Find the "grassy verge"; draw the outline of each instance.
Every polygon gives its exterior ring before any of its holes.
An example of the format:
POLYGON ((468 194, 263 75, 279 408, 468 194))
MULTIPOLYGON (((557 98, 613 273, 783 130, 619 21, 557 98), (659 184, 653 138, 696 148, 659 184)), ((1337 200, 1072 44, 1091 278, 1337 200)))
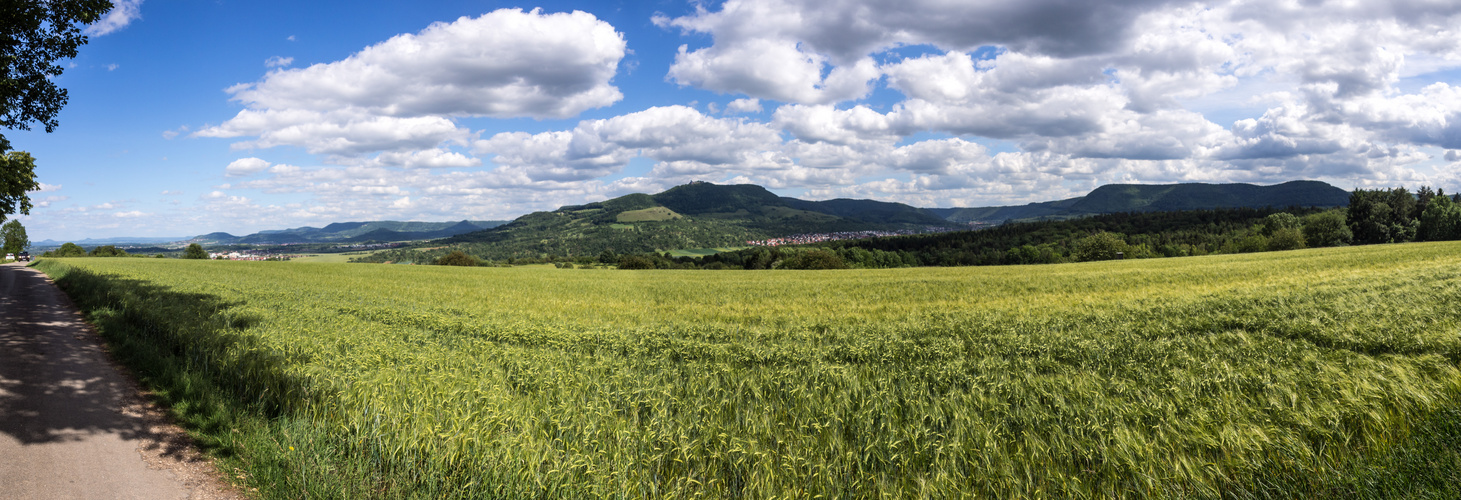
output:
POLYGON ((1461 307, 1461 244, 1426 244, 1054 266, 842 272, 685 272, 315 265, 103 259, 47 260, 38 265, 67 290, 145 382, 164 395, 199 440, 272 497, 763 497, 1330 498, 1461 497, 1461 307))
POLYGON ((242 332, 260 319, 239 309, 243 302, 204 293, 178 292, 149 282, 97 273, 53 259, 44 259, 33 266, 47 273, 82 309, 88 321, 95 325, 113 352, 168 409, 205 452, 219 459, 220 472, 236 483, 258 491, 263 498, 439 498, 447 493, 420 489, 402 491, 396 485, 418 483, 411 478, 379 473, 379 465, 348 456, 340 435, 301 411, 311 400, 316 402, 330 393, 306 379, 286 373, 290 353, 268 348, 242 332))

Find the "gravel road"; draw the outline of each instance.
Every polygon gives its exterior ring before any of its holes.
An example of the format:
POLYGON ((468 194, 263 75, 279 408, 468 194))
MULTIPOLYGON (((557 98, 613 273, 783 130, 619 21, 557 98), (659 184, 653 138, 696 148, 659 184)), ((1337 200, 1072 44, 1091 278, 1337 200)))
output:
POLYGON ((116 368, 68 298, 42 273, 19 264, 0 264, 0 499, 188 499, 235 498, 239 495, 216 478, 215 468, 200 455, 180 429, 169 424, 163 414, 141 396, 135 383, 116 368))

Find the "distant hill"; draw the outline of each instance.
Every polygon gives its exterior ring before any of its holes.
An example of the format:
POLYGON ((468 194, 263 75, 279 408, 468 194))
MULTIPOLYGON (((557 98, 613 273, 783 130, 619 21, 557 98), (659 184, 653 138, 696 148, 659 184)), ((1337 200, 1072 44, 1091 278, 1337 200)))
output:
POLYGON ((123 246, 130 246, 153 245, 169 243, 185 239, 185 237, 116 237, 114 238, 90 238, 79 240, 58 241, 50 239, 32 242, 31 249, 42 249, 58 247, 69 241, 84 247, 91 247, 104 245, 123 246))
POLYGON ((1213 184, 1193 183, 1154 185, 1113 184, 1099 187, 1083 197, 1024 205, 968 208, 937 208, 924 210, 953 222, 1001 223, 1007 221, 1018 221, 1073 218, 1100 214, 1126 212, 1155 212, 1227 208, 1300 207, 1334 207, 1347 205, 1349 195, 1347 191, 1319 181, 1292 181, 1276 185, 1262 186, 1247 184, 1213 184))
POLYGON ((264 231, 244 236, 235 236, 228 233, 216 232, 187 239, 186 243, 197 243, 213 245, 255 244, 338 243, 391 242, 444 238, 498 226, 508 221, 463 221, 456 222, 379 221, 332 223, 322 228, 308 227, 264 231))
MULTIPOLYGON (((939 216, 908 205, 868 200, 809 201, 779 196, 758 185, 720 185, 695 181, 654 195, 638 193, 586 205, 565 206, 553 211, 527 214, 510 223, 486 230, 463 234, 430 243, 432 247, 449 245, 489 259, 553 256, 596 256, 606 250, 621 254, 692 248, 742 246, 747 241, 797 234, 848 231, 921 229, 930 226, 947 226, 951 224, 939 216)), ((411 257, 402 255, 382 255, 383 260, 430 258, 435 254, 411 257)))
POLYGON ((650 197, 654 202, 683 214, 735 219, 765 217, 773 219, 798 216, 795 211, 815 213, 873 226, 906 225, 944 225, 948 221, 922 209, 903 204, 870 200, 840 199, 821 201, 809 201, 775 195, 761 186, 753 185, 718 185, 705 182, 696 182, 675 187, 650 197))
POLYGON ((893 202, 845 199, 811 201, 779 196, 758 185, 720 185, 698 181, 654 194, 637 193, 599 202, 528 214, 501 226, 430 242, 424 251, 409 249, 375 254, 371 259, 382 261, 428 261, 456 248, 486 259, 596 256, 606 250, 619 254, 742 246, 747 241, 798 234, 849 231, 888 231, 944 227, 972 222, 997 223, 1012 221, 1073 219, 1108 213, 1153 212, 1225 208, 1249 208, 1303 206, 1327 207, 1347 205, 1348 192, 1321 182, 1297 181, 1271 186, 1235 184, 1105 185, 1082 197, 1020 206, 926 209, 893 202))

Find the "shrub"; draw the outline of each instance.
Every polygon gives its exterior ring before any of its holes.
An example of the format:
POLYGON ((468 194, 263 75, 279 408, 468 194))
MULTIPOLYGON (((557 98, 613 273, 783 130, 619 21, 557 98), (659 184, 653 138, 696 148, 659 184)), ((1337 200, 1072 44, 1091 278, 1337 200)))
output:
POLYGON ((480 265, 481 261, 477 258, 467 254, 460 250, 455 250, 433 262, 435 265, 460 266, 474 267, 480 265))
POLYGON ((616 263, 619 259, 618 255, 616 255, 611 249, 607 249, 600 253, 597 259, 599 263, 605 264, 609 264, 616 263))

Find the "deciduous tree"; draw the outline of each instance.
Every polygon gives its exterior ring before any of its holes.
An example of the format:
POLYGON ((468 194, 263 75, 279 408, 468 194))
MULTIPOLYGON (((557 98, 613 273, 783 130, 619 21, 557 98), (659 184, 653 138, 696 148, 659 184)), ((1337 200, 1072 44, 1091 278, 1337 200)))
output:
POLYGON ((199 243, 193 243, 186 247, 183 257, 185 259, 208 259, 208 254, 199 243))
POLYGON ((84 249, 74 243, 68 242, 64 244, 54 252, 54 257, 80 257, 85 256, 86 253, 84 249))
POLYGON ((12 254, 21 252, 30 246, 26 230, 18 220, 13 220, 0 227, 0 239, 3 239, 3 249, 4 253, 12 254))
POLYGON ((1388 190, 1369 190, 1357 189, 1352 191, 1347 213, 1348 224, 1353 234, 1354 242, 1358 244, 1368 244, 1410 241, 1414 239, 1416 227, 1413 215, 1416 205, 1416 198, 1408 191, 1402 187, 1388 190))
MULTIPOLYGON (((88 42, 81 30, 82 26, 95 22, 112 8, 111 0, 0 0, 0 128, 28 130, 34 124, 41 125, 49 134, 58 124, 56 116, 67 101, 67 91, 54 83, 64 70, 59 61, 76 57, 78 48, 88 42)), ((0 133, 0 220, 13 213, 27 214, 32 206, 26 193, 39 189, 34 172, 34 160, 27 152, 10 152, 10 142, 0 133)))
POLYGON ((1437 241, 1461 239, 1461 207, 1445 196, 1436 196, 1430 200, 1426 209, 1420 217, 1417 239, 1425 241, 1437 241))
POLYGON ((459 250, 455 250, 450 253, 436 260, 435 265, 462 266, 466 266, 470 267, 480 265, 481 261, 477 258, 459 250))
POLYGON ((88 256, 95 257, 125 257, 129 255, 125 250, 117 248, 113 245, 95 246, 91 251, 87 253, 88 256))
POLYGON ((1267 246, 1267 250, 1272 251, 1276 251, 1293 250, 1306 248, 1306 241, 1302 231, 1298 228, 1289 227, 1275 230, 1268 239, 1267 246))
POLYGON ((1075 255, 1078 261, 1092 261, 1117 259, 1118 254, 1126 251, 1127 245, 1122 236, 1111 232, 1102 231, 1082 239, 1076 243, 1075 255))
POLYGON ((1303 235, 1307 244, 1314 247, 1327 247, 1345 245, 1349 244, 1353 238, 1352 231, 1346 223, 1346 218, 1342 209, 1336 209, 1310 215, 1304 218, 1303 235))
POLYGON ((1266 216, 1260 233, 1267 237, 1271 237, 1278 231, 1286 229, 1292 229, 1297 230, 1302 227, 1302 221, 1296 216, 1283 211, 1266 216))
POLYGON ((844 269, 849 268, 844 260, 834 251, 823 249, 816 249, 797 254, 782 261, 781 268, 788 269, 818 270, 823 269, 844 269))

